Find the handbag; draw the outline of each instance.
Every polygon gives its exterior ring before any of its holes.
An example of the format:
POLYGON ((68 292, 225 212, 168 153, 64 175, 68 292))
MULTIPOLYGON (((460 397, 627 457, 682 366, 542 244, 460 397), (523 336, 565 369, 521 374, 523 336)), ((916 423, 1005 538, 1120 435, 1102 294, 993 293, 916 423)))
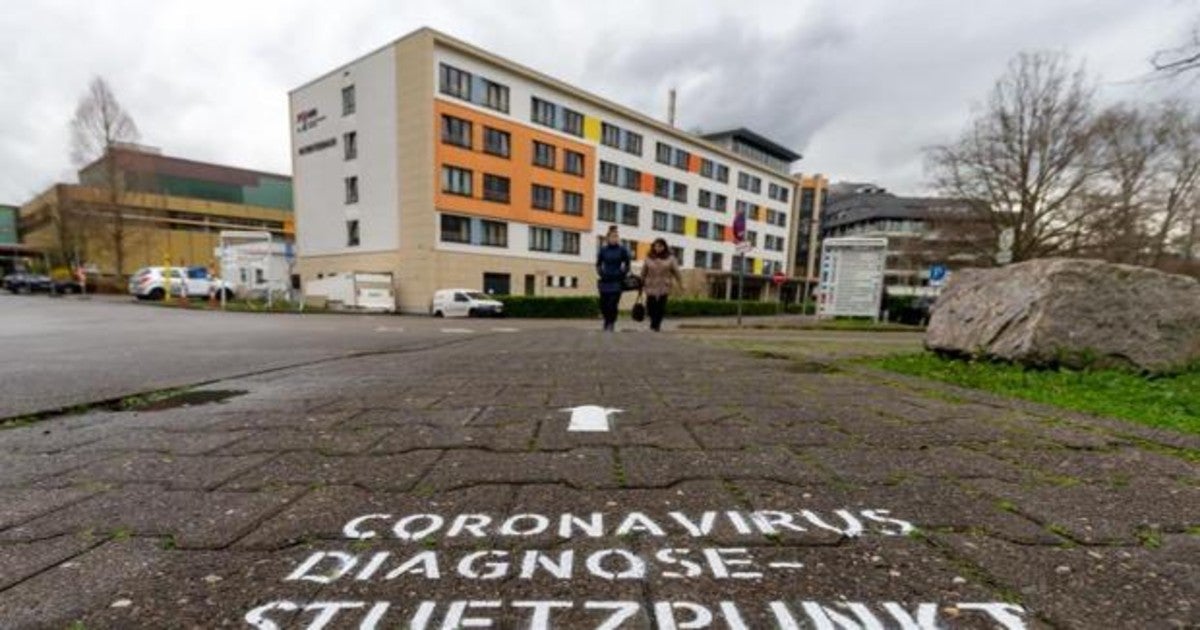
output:
POLYGON ((646 307, 643 301, 643 295, 639 290, 639 293, 631 312, 631 318, 636 322, 643 322, 646 316, 646 307))
POLYGON ((627 274, 622 280, 622 291, 641 291, 643 287, 643 283, 640 276, 633 274, 627 274))

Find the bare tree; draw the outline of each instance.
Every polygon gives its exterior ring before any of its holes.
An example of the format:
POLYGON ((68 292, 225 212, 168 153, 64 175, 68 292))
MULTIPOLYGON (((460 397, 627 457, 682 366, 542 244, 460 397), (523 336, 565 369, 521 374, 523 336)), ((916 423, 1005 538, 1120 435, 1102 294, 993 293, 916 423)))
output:
POLYGON ((1099 256, 1111 261, 1132 264, 1148 263, 1153 250, 1151 218, 1161 202, 1161 187, 1167 138, 1162 118, 1157 111, 1118 104, 1102 113, 1095 123, 1099 174, 1087 194, 1087 223, 1091 244, 1099 256))
POLYGON ((987 206, 994 232, 1011 227, 1014 231, 1013 260, 1018 261, 1066 252, 1088 213, 1079 204, 1079 195, 1097 171, 1093 124, 1093 88, 1081 66, 1071 70, 1069 57, 1055 52, 1020 53, 997 82, 985 107, 977 114, 964 135, 955 143, 931 148, 928 165, 935 184, 947 197, 970 200, 987 206))
MULTIPOLYGON (((71 158, 79 168, 90 164, 98 159, 103 160, 91 183, 97 183, 104 191, 104 202, 98 207, 84 209, 82 215, 101 224, 95 227, 104 234, 105 245, 112 248, 118 278, 124 273, 127 232, 126 219, 119 203, 124 187, 113 150, 118 144, 138 141, 139 133, 134 121, 122 107, 104 79, 96 76, 90 83, 86 94, 80 99, 71 123, 71 158)), ((89 224, 89 232, 94 228, 89 224)))
POLYGON ((1164 73, 1170 75, 1179 75, 1200 68, 1200 22, 1191 31, 1189 41, 1181 45, 1157 51, 1151 58, 1150 62, 1156 72, 1164 73))

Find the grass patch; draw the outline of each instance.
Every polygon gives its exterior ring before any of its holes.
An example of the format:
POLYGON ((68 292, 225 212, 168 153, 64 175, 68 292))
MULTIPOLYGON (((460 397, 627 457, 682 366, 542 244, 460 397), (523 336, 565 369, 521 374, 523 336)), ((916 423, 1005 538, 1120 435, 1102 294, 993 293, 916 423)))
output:
MULTIPOLYGON (((907 332, 912 333, 925 331, 924 327, 896 323, 882 322, 876 322, 870 319, 854 318, 841 318, 837 319, 824 319, 807 322, 778 324, 768 323, 746 323, 740 328, 751 330, 799 330, 822 331, 877 332, 907 332)), ((734 324, 700 324, 684 323, 679 326, 680 329, 709 330, 715 330, 737 328, 734 324)))
POLYGON ((1042 370, 1007 364, 944 359, 929 353, 908 355, 898 355, 864 360, 868 365, 903 374, 931 379, 1108 417, 1120 418, 1149 426, 1200 435, 1200 368, 1172 376, 1148 377, 1124 370, 1042 370))

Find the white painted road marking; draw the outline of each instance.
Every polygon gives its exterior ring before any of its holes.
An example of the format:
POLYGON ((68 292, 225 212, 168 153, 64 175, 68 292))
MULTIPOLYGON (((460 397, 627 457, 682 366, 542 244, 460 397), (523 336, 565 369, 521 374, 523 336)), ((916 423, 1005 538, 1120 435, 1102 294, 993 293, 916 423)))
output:
POLYGON ((772 562, 767 565, 772 568, 783 569, 800 569, 804 567, 804 563, 794 562, 772 562))
POLYGON ((442 328, 441 331, 442 333, 451 334, 469 334, 475 332, 475 331, 471 329, 459 328, 442 328))
POLYGON ((397 327, 380 326, 375 329, 376 332, 404 332, 405 328, 397 327))
POLYGON ((514 333, 519 332, 519 329, 515 328, 497 327, 490 329, 494 332, 503 333, 514 333))
POLYGON ((571 413, 571 419, 567 430, 574 432, 606 432, 610 430, 609 415, 613 413, 622 413, 621 409, 606 408, 594 405, 585 405, 572 408, 563 409, 560 411, 571 413))

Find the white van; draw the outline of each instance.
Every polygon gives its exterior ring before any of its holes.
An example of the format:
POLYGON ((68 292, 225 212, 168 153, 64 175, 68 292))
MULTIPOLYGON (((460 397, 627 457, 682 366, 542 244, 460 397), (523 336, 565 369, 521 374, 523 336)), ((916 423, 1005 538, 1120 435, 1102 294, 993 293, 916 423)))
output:
POLYGON ((480 292, 468 289, 445 289, 436 291, 430 309, 430 314, 435 317, 464 317, 503 316, 503 304, 487 295, 480 292))

